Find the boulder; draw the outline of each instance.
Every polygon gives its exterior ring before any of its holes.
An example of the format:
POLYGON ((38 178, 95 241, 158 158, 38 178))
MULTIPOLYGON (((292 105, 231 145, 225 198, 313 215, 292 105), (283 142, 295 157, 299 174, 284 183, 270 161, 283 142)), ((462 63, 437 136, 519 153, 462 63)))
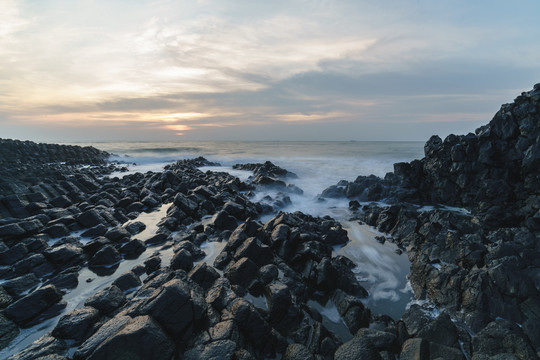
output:
POLYGON ((63 357, 56 354, 65 354, 68 348, 66 342, 49 335, 44 335, 44 336, 35 341, 28 347, 22 351, 8 358, 8 360, 66 360, 63 357))
POLYGON ((76 352, 74 353, 73 358, 77 360, 83 360, 87 359, 94 350, 102 343, 107 339, 111 337, 118 332, 130 322, 132 318, 126 315, 118 314, 111 319, 107 321, 90 337, 80 346, 78 348, 76 352))
POLYGON ((88 262, 90 267, 109 267, 116 264, 122 260, 121 256, 117 250, 111 245, 107 244, 97 251, 88 262))
POLYGON ((133 239, 122 245, 119 249, 119 251, 123 254, 126 259, 135 259, 139 257, 146 249, 146 247, 142 241, 137 239, 133 239))
POLYGON ((194 281, 198 284, 205 290, 207 290, 213 285, 214 281, 220 277, 219 273, 212 267, 207 265, 205 262, 200 262, 188 273, 188 277, 194 281))
POLYGON ((99 318, 99 311, 92 307, 85 306, 85 307, 77 309, 61 317, 53 331, 54 336, 61 339, 70 339, 79 344, 86 339, 88 335, 99 318))
POLYGON ((41 282, 33 273, 29 273, 19 277, 7 280, 2 284, 3 289, 10 295, 14 297, 19 297, 28 291, 36 287, 41 282))
POLYGON ((49 275, 55 271, 55 267, 47 260, 43 254, 33 254, 19 261, 13 265, 13 270, 16 274, 20 275, 25 274, 32 272, 38 277, 49 275))
POLYGON ((145 359, 164 360, 170 360, 173 354, 175 347, 172 341, 163 330, 156 321, 149 316, 139 316, 129 321, 122 329, 114 333, 98 345, 94 350, 86 359, 91 360, 114 359, 126 359, 141 360, 145 359))
POLYGON ((256 279, 258 271, 257 265, 253 261, 245 257, 240 259, 226 269, 225 273, 225 277, 227 277, 231 283, 231 284, 240 285, 246 288, 249 286, 252 281, 256 279))
POLYGON ((121 306, 126 302, 126 298, 123 292, 115 285, 111 285, 111 286, 99 291, 87 299, 84 304, 86 306, 90 306, 97 309, 101 314, 105 315, 110 313, 117 309, 121 306))
POLYGON ((268 343, 271 330, 270 326, 259 313, 251 303, 243 299, 239 299, 230 304, 230 312, 234 320, 237 324, 240 330, 249 341, 257 346, 261 346, 268 343))
POLYGON ((194 306, 191 296, 191 290, 188 284, 178 279, 173 279, 166 283, 160 288, 155 290, 148 300, 136 311, 140 314, 149 314, 155 319, 170 333, 177 337, 186 331, 193 325, 194 321, 200 320, 203 316, 204 310, 194 306))
POLYGON ((430 360, 429 351, 429 343, 425 340, 421 338, 413 338, 409 339, 403 344, 401 352, 399 356, 400 360, 430 360))
POLYGON ((219 211, 215 216, 213 220, 213 223, 216 228, 222 230, 234 230, 238 225, 238 220, 233 216, 224 211, 219 211))
POLYGON ((57 288, 52 285, 47 285, 37 290, 9 305, 4 311, 4 315, 15 322, 22 327, 28 326, 29 325, 40 316, 47 318, 55 315, 51 313, 46 313, 58 304, 62 298, 62 294, 57 288))
MULTIPOLYGON (((22 259, 27 255, 29 251, 24 243, 17 243, 12 247, 6 250, 0 252, 0 265, 11 265, 22 259)), ((3 238, 0 234, 0 238, 3 238)))
POLYGON ((310 352, 308 348, 301 344, 293 343, 295 344, 289 344, 282 358, 284 360, 315 360, 315 359, 314 355, 310 352))
POLYGON ((120 276, 114 281, 112 285, 114 285, 124 292, 134 291, 137 287, 141 286, 141 281, 137 275, 132 271, 128 271, 120 276))
POLYGON ((236 343, 230 340, 217 340, 204 345, 199 345, 191 349, 184 353, 182 359, 187 360, 213 360, 217 359, 224 360, 232 360, 236 359, 234 355, 237 347, 236 343))
POLYGON ((171 260, 170 265, 173 270, 177 270, 180 269, 185 271, 189 271, 192 269, 193 265, 193 257, 190 251, 189 251, 185 249, 180 249, 180 251, 176 252, 172 259, 171 260))
POLYGON ((64 267, 68 265, 74 265, 83 262, 83 250, 75 245, 69 244, 65 244, 63 245, 57 246, 45 252, 45 255, 48 260, 57 266, 64 267))
POLYGON ((139 221, 133 221, 135 222, 131 222, 123 227, 128 231, 128 233, 132 235, 135 235, 141 232, 146 229, 146 225, 143 223, 139 221))
POLYGON ((336 351, 334 357, 335 359, 346 360, 382 360, 382 359, 374 345, 368 340, 360 337, 353 337, 353 338, 340 346, 336 351))
POLYGON ((2 349, 9 345, 10 342, 15 338, 16 338, 19 333, 19 329, 14 323, 4 316, 5 315, 0 314, 0 349, 2 349))

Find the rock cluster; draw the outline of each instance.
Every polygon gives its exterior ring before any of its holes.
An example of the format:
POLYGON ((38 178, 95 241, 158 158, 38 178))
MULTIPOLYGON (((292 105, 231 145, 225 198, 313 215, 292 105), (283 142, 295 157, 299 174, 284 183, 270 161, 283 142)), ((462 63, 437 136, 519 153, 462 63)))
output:
POLYGON ((360 176, 353 182, 343 181, 325 190, 322 196, 331 197, 345 196, 352 199, 350 204, 358 219, 391 235, 393 241, 406 250, 412 264, 410 279, 417 298, 426 298, 468 326, 476 335, 470 345, 474 359, 483 359, 499 353, 510 353, 520 359, 535 358, 540 352, 538 332, 540 324, 540 189, 540 83, 533 90, 522 94, 511 104, 503 105, 489 124, 476 130, 476 134, 461 136, 450 135, 443 141, 437 136, 431 137, 424 147, 426 156, 422 159, 394 165, 394 171, 381 179, 374 176, 360 176), (393 205, 383 206, 374 203, 361 206, 359 201, 381 201, 393 205), (509 345, 510 338, 520 346, 509 345), (416 204, 436 205, 431 207, 421 207, 416 204))

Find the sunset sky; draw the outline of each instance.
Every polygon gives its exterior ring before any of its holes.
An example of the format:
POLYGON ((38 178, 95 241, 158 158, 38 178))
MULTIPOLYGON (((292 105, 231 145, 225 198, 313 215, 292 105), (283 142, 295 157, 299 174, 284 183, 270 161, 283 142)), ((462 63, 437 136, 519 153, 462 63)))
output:
POLYGON ((432 134, 467 133, 488 122, 499 108, 540 81, 540 1, 436 1, 430 0, 344 1, 193 0, 187 1, 145 0, 0 0, 0 137, 47 141, 166 140, 425 140, 432 134))

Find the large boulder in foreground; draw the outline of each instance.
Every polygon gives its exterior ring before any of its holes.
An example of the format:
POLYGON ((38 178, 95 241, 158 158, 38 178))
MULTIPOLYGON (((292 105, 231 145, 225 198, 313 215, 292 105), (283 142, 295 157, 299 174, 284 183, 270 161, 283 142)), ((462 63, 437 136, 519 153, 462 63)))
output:
POLYGON ((53 306, 57 305, 62 298, 61 292, 54 285, 47 285, 18 300, 7 307, 4 312, 6 316, 18 324, 23 327, 31 325, 33 321, 41 315, 43 317, 50 317, 54 314, 46 314, 47 310, 52 310, 53 306))
POLYGON ((91 354, 85 359, 90 360, 114 360, 119 359, 142 360, 150 359, 159 360, 170 360, 173 354, 174 348, 174 344, 156 321, 149 316, 140 316, 131 320, 122 328, 99 344, 91 354))

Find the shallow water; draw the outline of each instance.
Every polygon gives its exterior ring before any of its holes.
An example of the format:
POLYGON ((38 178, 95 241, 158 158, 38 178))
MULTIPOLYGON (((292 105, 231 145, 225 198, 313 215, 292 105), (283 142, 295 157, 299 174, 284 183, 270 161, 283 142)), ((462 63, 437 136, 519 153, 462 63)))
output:
POLYGON ((381 236, 382 234, 367 226, 361 225, 356 222, 343 222, 344 228, 347 230, 350 242, 336 251, 338 255, 346 256, 358 265, 354 270, 357 277, 370 295, 365 302, 372 312, 389 315, 396 320, 400 318, 409 302, 414 299, 412 291, 408 285, 407 276, 410 271, 410 263, 405 253, 397 254, 398 247, 387 240, 383 245, 375 240, 375 236, 381 236))

